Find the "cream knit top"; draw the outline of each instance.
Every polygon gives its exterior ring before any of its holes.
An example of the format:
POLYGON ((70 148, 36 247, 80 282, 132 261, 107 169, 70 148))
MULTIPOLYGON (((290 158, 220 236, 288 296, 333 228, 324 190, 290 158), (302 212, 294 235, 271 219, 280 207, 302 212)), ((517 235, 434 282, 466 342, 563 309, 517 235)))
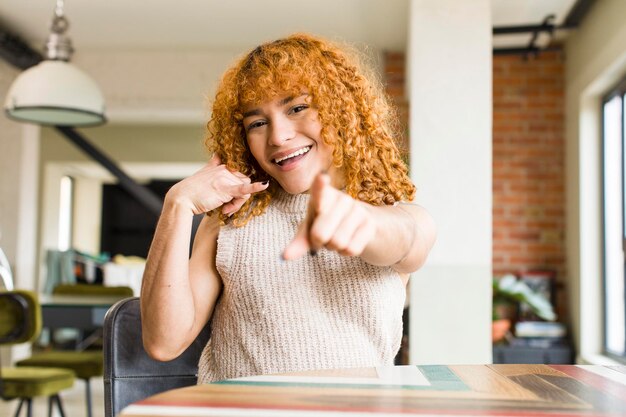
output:
POLYGON ((223 281, 223 290, 213 313, 210 339, 203 351, 199 363, 198 383, 255 375, 319 369, 392 365, 402 338, 402 317, 405 295, 405 288, 399 275, 390 268, 373 266, 356 257, 345 257, 322 248, 316 256, 306 255, 297 260, 285 261, 281 259, 281 252, 293 238, 306 213, 309 194, 291 195, 281 191, 271 202, 264 215, 254 217, 244 227, 223 226, 219 232, 216 265, 223 281))

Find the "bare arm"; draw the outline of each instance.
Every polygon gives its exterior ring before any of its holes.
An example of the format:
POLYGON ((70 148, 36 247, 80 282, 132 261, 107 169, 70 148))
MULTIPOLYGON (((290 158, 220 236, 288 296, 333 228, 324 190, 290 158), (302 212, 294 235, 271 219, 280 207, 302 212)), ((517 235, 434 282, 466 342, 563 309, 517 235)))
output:
POLYGON ((171 360, 181 354, 193 341, 210 318, 221 289, 221 280, 215 266, 216 243, 219 230, 217 216, 205 217, 201 223, 195 238, 191 260, 188 255, 193 215, 208 212, 221 206, 224 213, 236 212, 250 195, 266 188, 268 184, 250 183, 249 179, 241 174, 228 171, 215 157, 209 164, 197 173, 172 187, 166 196, 164 206, 149 253, 142 283, 141 300, 142 329, 144 348, 154 358, 160 360, 171 360))
POLYGON ((396 206, 385 206, 379 207, 366 205, 366 209, 372 212, 376 231, 375 236, 365 247, 360 256, 369 263, 376 265, 388 265, 400 273, 410 273, 419 269, 424 263, 435 242, 436 236, 436 227, 434 221, 428 212, 422 207, 418 205, 401 203, 396 206))
POLYGON ((311 198, 307 216, 293 241, 288 245, 283 254, 285 259, 295 259, 310 251, 314 254, 317 249, 324 247, 347 256, 359 256, 367 262, 378 266, 390 266, 400 273, 405 274, 416 271, 423 265, 435 241, 436 235, 436 228, 432 218, 424 208, 413 204, 399 204, 395 206, 374 206, 356 200, 331 186, 328 176, 320 174, 315 180, 311 189, 311 198))
POLYGON ((219 227, 215 216, 203 219, 197 231, 191 259, 188 259, 192 217, 181 212, 180 208, 171 205, 163 210, 150 251, 142 283, 141 299, 142 329, 144 348, 154 358, 160 360, 170 360, 178 356, 192 343, 211 316, 217 298, 221 290, 221 280, 215 268, 216 239, 219 227))

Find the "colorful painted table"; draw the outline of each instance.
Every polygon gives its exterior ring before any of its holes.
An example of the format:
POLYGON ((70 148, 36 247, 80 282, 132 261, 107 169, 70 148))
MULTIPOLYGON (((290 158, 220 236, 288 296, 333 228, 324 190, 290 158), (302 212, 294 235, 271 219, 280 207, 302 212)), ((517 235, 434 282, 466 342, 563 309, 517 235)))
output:
POLYGON ((357 416, 516 416, 550 417, 597 416, 626 416, 626 367, 557 365, 482 365, 436 366, 406 366, 309 372, 245 378, 183 388, 162 393, 131 405, 123 410, 121 416, 180 416, 303 416, 340 417, 357 416))

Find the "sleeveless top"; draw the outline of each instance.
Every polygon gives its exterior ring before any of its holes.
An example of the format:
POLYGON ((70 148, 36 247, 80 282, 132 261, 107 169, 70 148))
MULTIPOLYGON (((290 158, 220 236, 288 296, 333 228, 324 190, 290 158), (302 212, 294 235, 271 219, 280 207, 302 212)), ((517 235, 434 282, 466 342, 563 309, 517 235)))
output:
POLYGON ((283 261, 280 254, 295 235, 298 225, 305 219, 309 194, 290 195, 282 190, 271 202, 263 215, 254 217, 243 227, 223 226, 219 232, 216 265, 223 282, 223 289, 211 319, 211 336, 199 359, 198 384, 246 376, 321 369, 392 365, 402 338, 402 315, 405 297, 405 287, 398 273, 389 267, 373 266, 356 257, 346 257, 322 248, 315 256, 308 254, 296 260, 283 261))

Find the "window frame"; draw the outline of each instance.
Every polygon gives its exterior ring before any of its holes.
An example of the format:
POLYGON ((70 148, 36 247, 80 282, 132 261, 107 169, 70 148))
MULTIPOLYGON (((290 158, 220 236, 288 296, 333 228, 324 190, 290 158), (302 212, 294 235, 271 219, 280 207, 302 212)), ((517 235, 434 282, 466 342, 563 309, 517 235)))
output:
POLYGON ((602 350, 604 355, 621 362, 626 363, 626 345, 621 355, 609 350, 608 348, 607 291, 607 248, 606 241, 607 237, 606 230, 606 195, 605 191, 606 173, 605 167, 606 163, 605 156, 606 152, 605 147, 605 105, 617 96, 621 96, 621 122, 622 126, 621 131, 621 192, 622 236, 623 261, 625 266, 624 274, 623 278, 624 282, 624 337, 626 337, 626 192, 625 188, 626 168, 626 75, 621 80, 612 87, 608 91, 601 99, 600 107, 601 151, 600 175, 601 185, 600 189, 601 193, 602 255, 602 308, 603 330, 602 350))

